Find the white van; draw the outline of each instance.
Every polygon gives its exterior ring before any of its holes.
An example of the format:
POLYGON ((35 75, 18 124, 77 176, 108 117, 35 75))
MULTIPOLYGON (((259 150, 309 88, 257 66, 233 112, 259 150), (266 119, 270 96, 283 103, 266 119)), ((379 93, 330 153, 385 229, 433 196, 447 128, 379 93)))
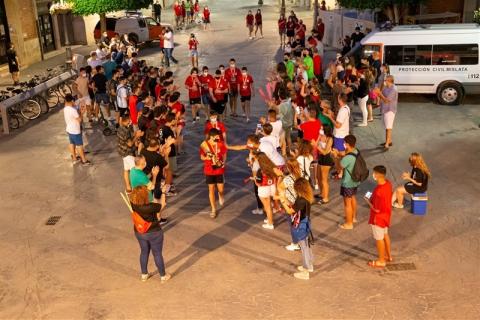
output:
POLYGON ((441 104, 458 105, 466 93, 480 94, 480 66, 479 62, 480 24, 433 24, 431 25, 411 25, 399 26, 387 31, 373 31, 362 39, 362 54, 367 57, 375 51, 380 53, 381 61, 389 66, 399 92, 406 93, 419 93, 436 94, 438 100, 441 104))

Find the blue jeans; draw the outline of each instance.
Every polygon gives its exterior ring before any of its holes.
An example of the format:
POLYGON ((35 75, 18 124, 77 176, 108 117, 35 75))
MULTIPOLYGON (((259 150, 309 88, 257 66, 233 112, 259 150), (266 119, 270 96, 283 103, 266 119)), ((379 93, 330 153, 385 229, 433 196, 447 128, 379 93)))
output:
POLYGON ((150 251, 152 251, 153 256, 160 275, 161 276, 165 276, 165 267, 164 260, 162 255, 163 245, 163 230, 159 230, 154 232, 142 234, 135 232, 135 235, 139 243, 141 249, 140 258, 140 262, 141 270, 142 274, 148 274, 148 270, 147 268, 150 251))
POLYGON ((169 67, 170 65, 170 60, 177 64, 178 62, 173 56, 173 48, 164 48, 165 58, 166 66, 169 67))

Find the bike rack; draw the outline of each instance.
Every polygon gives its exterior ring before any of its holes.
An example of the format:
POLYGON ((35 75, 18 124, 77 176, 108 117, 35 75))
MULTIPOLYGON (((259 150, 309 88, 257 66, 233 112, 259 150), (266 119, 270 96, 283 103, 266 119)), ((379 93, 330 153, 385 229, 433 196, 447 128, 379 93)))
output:
POLYGON ((11 107, 24 101, 34 97, 47 90, 59 84, 68 80, 77 74, 74 70, 70 70, 65 72, 58 76, 56 76, 47 81, 40 84, 32 88, 5 100, 0 102, 0 111, 2 116, 3 128, 3 134, 10 134, 7 108, 11 107))

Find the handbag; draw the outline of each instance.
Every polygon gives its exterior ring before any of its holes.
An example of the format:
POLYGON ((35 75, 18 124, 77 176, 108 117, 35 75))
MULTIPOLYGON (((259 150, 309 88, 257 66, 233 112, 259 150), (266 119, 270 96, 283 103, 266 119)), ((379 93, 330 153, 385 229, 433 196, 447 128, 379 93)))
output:
POLYGON ((149 229, 153 223, 145 221, 137 212, 133 211, 133 210, 127 196, 120 192, 121 195, 125 203, 129 209, 131 213, 131 215, 135 230, 139 233, 142 234, 146 233, 149 229))

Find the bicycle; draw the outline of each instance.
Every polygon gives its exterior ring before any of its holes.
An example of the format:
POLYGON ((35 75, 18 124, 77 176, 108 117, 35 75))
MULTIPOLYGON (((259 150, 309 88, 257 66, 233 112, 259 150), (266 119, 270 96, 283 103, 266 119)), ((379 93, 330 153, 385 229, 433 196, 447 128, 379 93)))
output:
MULTIPOLYGON (((33 120, 39 117, 42 113, 42 109, 40 105, 36 100, 32 99, 28 99, 8 108, 13 110, 16 114, 20 114, 24 119, 29 120, 33 120)), ((5 93, 2 93, 3 97, 9 98, 14 95, 23 93, 25 91, 22 89, 17 89, 13 87, 8 87, 6 88, 10 95, 6 95, 5 93)), ((4 92, 6 91, 1 91, 4 92)))
MULTIPOLYGON (((18 129, 20 126, 20 120, 18 116, 16 114, 11 108, 7 108, 7 115, 9 128, 15 130, 13 129, 18 129)), ((1 90, 0 93, 0 102, 10 98, 9 91, 1 90)))

